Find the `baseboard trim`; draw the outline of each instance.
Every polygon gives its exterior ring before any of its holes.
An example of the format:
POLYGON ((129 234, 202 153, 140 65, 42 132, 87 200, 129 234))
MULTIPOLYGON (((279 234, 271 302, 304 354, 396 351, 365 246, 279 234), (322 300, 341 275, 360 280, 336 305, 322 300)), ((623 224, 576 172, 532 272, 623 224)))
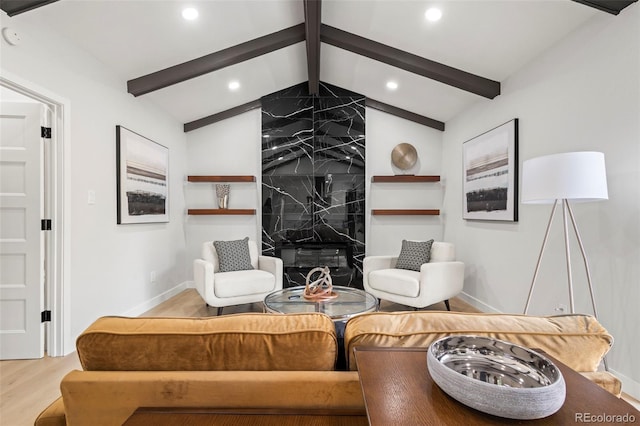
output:
POLYGON ((178 294, 188 288, 188 283, 189 282, 185 281, 166 291, 146 301, 127 311, 122 314, 124 316, 131 317, 135 317, 139 316, 163 302, 178 294))
POLYGON ((456 296, 465 302, 485 313, 503 313, 495 308, 468 294, 463 292, 456 296))
POLYGON ((635 399, 640 401, 640 383, 625 375, 615 370, 611 369, 610 372, 617 377, 622 381, 622 392, 634 398, 635 399))

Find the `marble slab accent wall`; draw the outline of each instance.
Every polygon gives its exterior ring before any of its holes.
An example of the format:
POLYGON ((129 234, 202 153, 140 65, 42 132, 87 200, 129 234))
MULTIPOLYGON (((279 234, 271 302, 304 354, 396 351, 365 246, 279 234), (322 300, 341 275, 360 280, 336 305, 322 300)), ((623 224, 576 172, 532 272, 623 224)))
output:
POLYGON ((309 96, 307 82, 262 97, 262 248, 264 254, 282 257, 284 264, 286 286, 304 285, 307 272, 315 266, 330 266, 334 284, 362 288, 362 262, 365 248, 365 96, 321 82, 319 96, 309 96))

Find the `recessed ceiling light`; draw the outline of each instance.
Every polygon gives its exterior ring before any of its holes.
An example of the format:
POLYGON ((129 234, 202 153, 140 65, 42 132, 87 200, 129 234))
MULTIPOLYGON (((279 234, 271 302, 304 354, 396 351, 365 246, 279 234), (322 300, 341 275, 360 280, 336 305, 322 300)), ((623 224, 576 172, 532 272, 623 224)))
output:
POLYGON ((194 8, 187 8, 183 9, 182 14, 183 18, 187 20, 195 20, 199 16, 199 12, 194 8))
POLYGON ((434 8, 429 8, 425 13, 425 18, 431 22, 435 22, 440 20, 442 16, 442 12, 440 9, 433 7, 434 8))
POLYGON ((240 83, 237 81, 231 81, 228 85, 229 90, 235 91, 236 90, 240 88, 240 83))
POLYGON ((386 87, 390 90, 396 90, 398 87, 398 83, 394 81, 389 81, 386 83, 386 87))

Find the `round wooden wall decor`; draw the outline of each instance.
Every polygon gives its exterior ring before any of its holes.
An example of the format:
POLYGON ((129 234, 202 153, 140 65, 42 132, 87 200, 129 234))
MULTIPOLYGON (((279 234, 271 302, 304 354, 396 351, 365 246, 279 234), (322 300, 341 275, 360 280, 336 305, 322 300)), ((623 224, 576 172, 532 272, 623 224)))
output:
POLYGON ((400 169, 405 170, 409 169, 415 165, 417 161, 418 157, 417 152, 414 146, 408 143, 400 143, 393 148, 391 155, 392 163, 400 169))

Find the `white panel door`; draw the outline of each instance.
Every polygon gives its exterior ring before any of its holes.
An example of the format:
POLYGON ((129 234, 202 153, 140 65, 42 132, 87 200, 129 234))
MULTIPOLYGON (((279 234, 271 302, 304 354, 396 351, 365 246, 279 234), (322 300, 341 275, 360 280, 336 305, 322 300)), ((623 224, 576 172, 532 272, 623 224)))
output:
POLYGON ((40 224, 43 204, 42 197, 42 155, 40 121, 41 105, 37 103, 19 103, 1 102, 0 107, 0 359, 16 359, 41 358, 44 354, 44 327, 39 316, 43 306, 43 234, 40 224))

